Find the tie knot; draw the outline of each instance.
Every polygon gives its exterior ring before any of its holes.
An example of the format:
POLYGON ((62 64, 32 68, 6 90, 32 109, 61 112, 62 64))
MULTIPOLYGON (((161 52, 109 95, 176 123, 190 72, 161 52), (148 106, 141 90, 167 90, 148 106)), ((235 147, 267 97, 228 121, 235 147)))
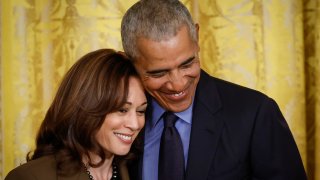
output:
POLYGON ((164 117, 164 127, 173 127, 178 119, 178 117, 172 112, 168 112, 170 111, 166 112, 165 113, 163 119, 164 117))

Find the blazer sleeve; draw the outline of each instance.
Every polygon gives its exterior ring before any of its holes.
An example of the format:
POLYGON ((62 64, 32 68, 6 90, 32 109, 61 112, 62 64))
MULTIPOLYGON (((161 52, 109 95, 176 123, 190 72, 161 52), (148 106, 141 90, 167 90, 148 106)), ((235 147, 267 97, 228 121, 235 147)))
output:
POLYGON ((57 179, 57 175, 55 165, 55 160, 53 156, 46 156, 27 162, 17 167, 11 171, 9 173, 6 177, 5 180, 40 180, 44 179, 49 180, 53 180, 57 179))
POLYGON ((6 176, 4 180, 34 180, 38 179, 30 172, 27 172, 27 169, 21 168, 21 166, 18 167, 9 172, 7 176, 6 176))
POLYGON ((251 157, 252 175, 252 179, 279 179, 302 180, 307 179, 301 158, 297 147, 288 125, 275 101, 270 98, 265 98, 262 102, 256 116, 256 120, 254 125, 251 144, 251 157))

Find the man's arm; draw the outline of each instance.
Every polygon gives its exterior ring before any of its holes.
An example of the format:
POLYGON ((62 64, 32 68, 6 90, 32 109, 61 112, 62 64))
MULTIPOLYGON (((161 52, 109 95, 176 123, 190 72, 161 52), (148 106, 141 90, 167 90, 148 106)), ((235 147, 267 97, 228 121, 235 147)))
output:
POLYGON ((265 98, 262 103, 257 114, 252 137, 251 150, 251 156, 252 178, 255 179, 279 179, 302 180, 307 179, 306 175, 300 155, 296 144, 288 126, 275 101, 269 98, 265 98))

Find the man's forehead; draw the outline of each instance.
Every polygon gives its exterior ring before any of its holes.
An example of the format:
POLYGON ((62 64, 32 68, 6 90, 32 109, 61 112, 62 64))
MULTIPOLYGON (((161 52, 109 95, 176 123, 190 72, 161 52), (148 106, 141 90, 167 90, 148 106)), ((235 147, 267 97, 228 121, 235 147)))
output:
POLYGON ((137 58, 134 64, 135 66, 139 68, 143 68, 143 70, 150 70, 152 69, 161 67, 166 64, 165 61, 161 60, 162 59, 152 58, 142 58, 141 56, 137 58))

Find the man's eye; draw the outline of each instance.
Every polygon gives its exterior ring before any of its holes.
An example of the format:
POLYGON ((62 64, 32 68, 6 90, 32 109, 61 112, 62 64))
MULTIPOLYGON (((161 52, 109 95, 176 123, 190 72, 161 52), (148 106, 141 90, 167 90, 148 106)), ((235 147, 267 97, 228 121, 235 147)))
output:
POLYGON ((180 67, 183 69, 186 69, 191 67, 192 66, 194 61, 191 61, 186 64, 184 64, 180 67))
POLYGON ((191 67, 191 64, 189 64, 181 66, 181 69, 187 69, 191 67))
POLYGON ((158 78, 162 77, 167 73, 163 72, 158 72, 160 73, 154 73, 147 75, 150 77, 154 78, 158 78))

